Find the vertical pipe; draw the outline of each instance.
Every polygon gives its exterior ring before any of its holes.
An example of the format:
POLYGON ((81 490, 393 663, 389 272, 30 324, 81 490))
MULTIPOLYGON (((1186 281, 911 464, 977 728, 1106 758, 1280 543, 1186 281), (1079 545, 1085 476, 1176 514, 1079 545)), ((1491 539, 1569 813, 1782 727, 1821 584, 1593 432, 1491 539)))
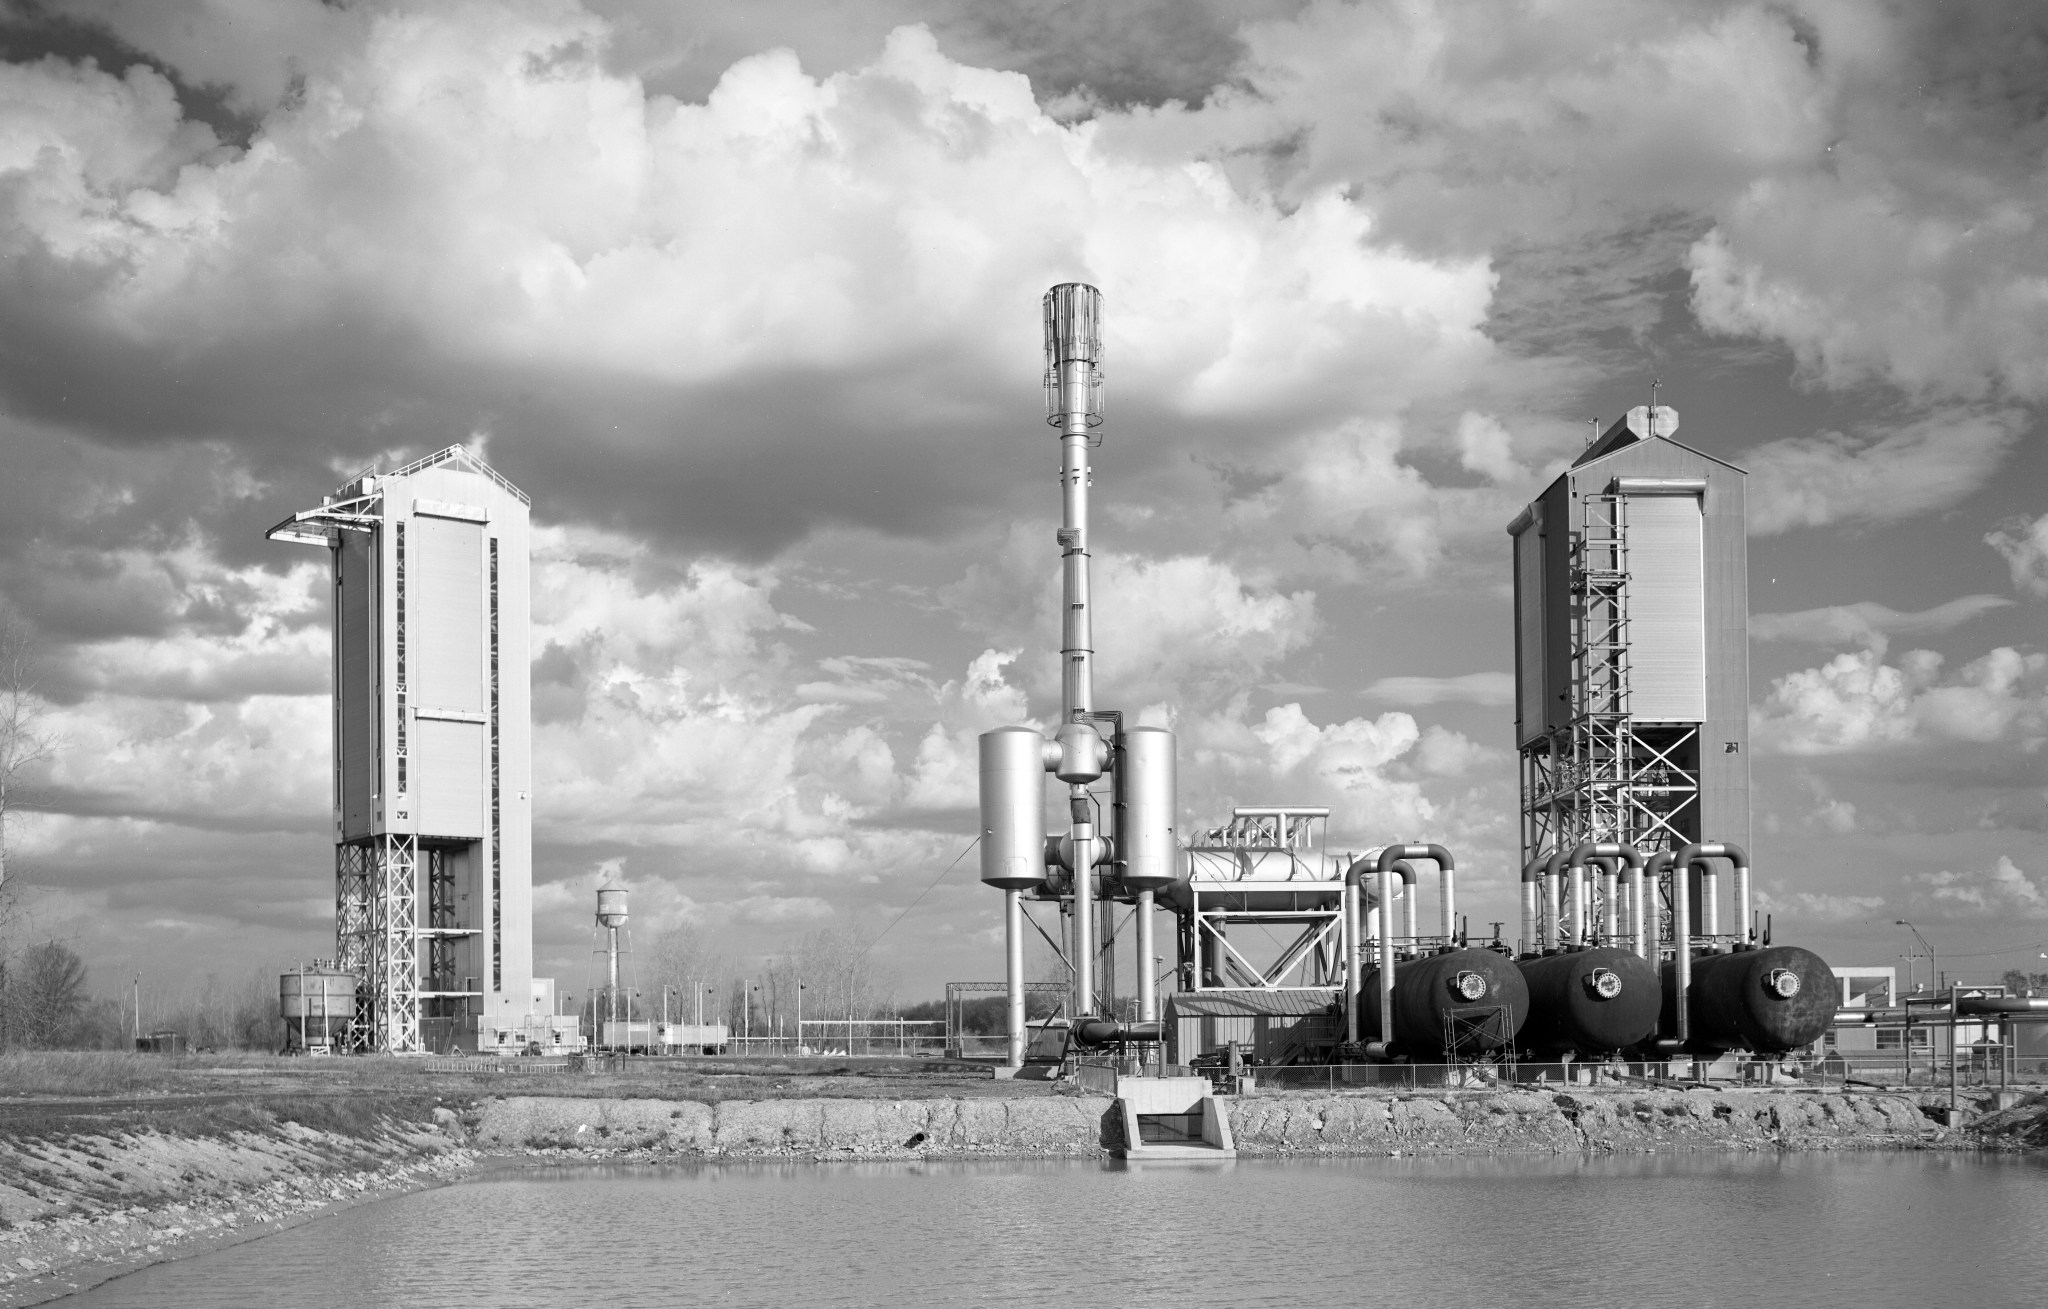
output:
POLYGON ((1699 880, 1701 912, 1700 933, 1709 937, 1719 935, 1718 875, 1712 864, 1697 864, 1697 876, 1699 880))
POLYGON ((1602 944, 1612 944, 1619 931, 1619 923, 1617 899, 1618 871, 1613 860, 1602 863, 1603 916, 1602 929, 1602 944))
POLYGON ((1419 936, 1417 887, 1412 867, 1406 867, 1404 863, 1397 863, 1394 870, 1402 876, 1404 901, 1403 906, 1403 936, 1406 949, 1412 953, 1417 952, 1417 941, 1419 936))
POLYGON ((1651 855, 1644 869, 1644 885, 1639 953, 1655 965, 1660 959, 1662 927, 1661 915, 1662 870, 1670 864, 1671 856, 1669 852, 1661 851, 1651 855))
MULTIPOLYGON (((1683 872, 1675 873, 1673 918, 1676 1036, 1681 1048, 1689 1041, 1689 992, 1691 977, 1691 904, 1689 895, 1677 893, 1683 889, 1683 872)), ((1681 867, 1674 861, 1674 867, 1681 867)))
POLYGON ((1538 900, 1538 883, 1526 880, 1521 885, 1521 904, 1522 930, 1519 945, 1522 951, 1538 949, 1537 936, 1540 919, 1538 900))
POLYGON ((1586 881, 1584 865, 1575 860, 1567 867, 1568 896, 1567 922, 1565 943, 1569 948, 1582 944, 1584 934, 1586 881))
POLYGON ((1346 1042, 1355 1047, 1360 1038, 1359 1003, 1362 989, 1361 982, 1362 955, 1359 875, 1363 860, 1353 864, 1345 879, 1342 902, 1343 908, 1342 932, 1345 964, 1344 971, 1346 1030, 1346 1042))
POLYGON ((1560 874, 1553 863, 1543 874, 1543 887, 1545 903, 1545 922, 1542 949, 1558 948, 1562 943, 1560 874))
POLYGON ((1026 1018, 1024 984, 1024 928, 1020 889, 1011 888, 1004 891, 1006 967, 1006 1066, 1019 1069, 1024 1063, 1026 1018))
POLYGON ((1071 1015, 1073 1021, 1094 1013, 1093 926, 1094 886, 1092 825, 1084 823, 1075 823, 1071 842, 1072 856, 1075 868, 1072 874, 1074 1005, 1071 1015))
POLYGON ((1394 950, 1390 926, 1395 874, 1390 864, 1382 859, 1379 868, 1380 894, 1379 1006, 1381 1019, 1380 1030, 1381 1042, 1390 1049, 1394 1039, 1393 1024, 1394 950))
POLYGON ((1455 867, 1448 859, 1440 862, 1440 932, 1447 946, 1457 946, 1455 904, 1455 867))
POLYGON ((1754 915, 1750 884, 1750 871, 1746 860, 1738 859, 1734 862, 1733 887, 1737 917, 1736 932, 1744 944, 1754 941, 1753 919, 1754 915))
POLYGON ((1644 871, 1641 863, 1630 863, 1627 868, 1629 917, 1628 926, 1628 947, 1640 957, 1644 955, 1644 917, 1643 906, 1645 886, 1644 871))
MULTIPOLYGON (((1064 283, 1049 290, 1043 304, 1048 378, 1055 392, 1049 421, 1059 428, 1062 456, 1063 525, 1057 536, 1062 550, 1063 604, 1062 684, 1062 724, 1076 723, 1092 710, 1092 632, 1088 545, 1089 520, 1087 449, 1089 428, 1100 421, 1093 385, 1100 349, 1100 294, 1091 286, 1064 283)), ((1074 925, 1075 1019, 1094 1012, 1095 833, 1087 815, 1086 778, 1070 782, 1074 925)), ((1073 776, 1071 759, 1061 771, 1073 776)))
POLYGON ((1149 889, 1139 891, 1136 896, 1136 940, 1139 1020, 1143 1022, 1158 1021, 1158 1010, 1153 956, 1154 946, 1154 925, 1153 920, 1155 892, 1149 889))

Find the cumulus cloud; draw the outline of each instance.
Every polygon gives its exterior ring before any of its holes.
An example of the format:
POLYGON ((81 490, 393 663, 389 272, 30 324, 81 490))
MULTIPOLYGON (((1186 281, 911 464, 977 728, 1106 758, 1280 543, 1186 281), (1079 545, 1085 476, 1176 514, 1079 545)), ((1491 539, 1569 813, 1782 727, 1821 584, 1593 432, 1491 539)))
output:
POLYGON ((2036 598, 2048 598, 2048 513, 2028 523, 2024 518, 2016 518, 2002 524, 1983 539, 2004 557, 2011 571, 2013 588, 2023 594, 2036 598))
POLYGON ((1779 440, 1748 450, 1739 459, 1749 471, 1749 530, 1758 536, 1842 522, 1878 522, 1900 519, 1951 506, 1983 487, 1993 476, 2026 425, 2025 415, 2017 410, 1992 411, 1946 411, 1902 425, 1867 430, 1854 435, 1835 432, 1779 440))
POLYGON ((1098 129, 1048 118, 1022 76, 953 62, 922 27, 898 29, 873 63, 817 79, 784 50, 739 59, 700 104, 654 94, 601 59, 612 29, 574 4, 532 2, 367 8, 358 41, 305 51, 302 84, 240 149, 180 116, 172 86, 141 64, 120 75, 54 61, 0 68, 12 112, 0 241, 9 255, 9 334, 40 345, 0 372, 0 387, 20 406, 119 439, 227 432, 261 461, 300 469, 312 448, 382 449, 392 427, 490 432, 492 455, 522 482, 550 481, 557 506, 731 547, 766 549, 830 522, 929 527, 1007 493, 957 452, 960 433, 990 427, 989 394, 1034 380, 1037 293, 1062 276, 1098 279, 1116 307, 1108 324, 1125 402, 1221 421, 1386 404, 1378 375, 1441 388, 1492 353, 1481 330, 1492 283, 1483 260, 1418 259, 1375 237, 1371 212, 1333 188, 1287 208, 1238 190, 1211 164, 1155 161, 1107 148, 1098 129), (76 384, 81 376, 158 354, 174 342, 181 356, 174 404, 76 384), (386 389, 374 412, 337 391, 367 373, 386 389))
POLYGON ((1752 733, 1760 748, 1790 755, 1823 755, 1933 743, 2012 744, 2029 753, 2039 750, 2048 730, 2048 656, 2001 647, 1963 666, 1953 678, 1943 679, 1944 658, 1934 651, 1914 650, 1888 664, 1881 646, 1839 654, 1824 665, 1780 676, 1752 715, 1752 733))
MULTIPOLYGON (((1505 756, 1417 714, 1439 704, 1505 705, 1508 676, 1433 670, 1364 687, 1387 712, 1331 722, 1262 697, 1361 689, 1338 643, 1384 605, 1433 583, 1431 616, 1480 649, 1483 603, 1505 578, 1500 528, 1576 438, 1573 420, 1646 356, 1711 370, 1791 351, 1821 413, 1747 455, 1757 530, 1892 525, 1960 504, 2006 468, 2042 388, 2038 134, 2023 114, 2027 9, 1936 22, 1905 10, 1752 3, 1497 11, 1458 5, 972 3, 758 4, 66 0, 18 17, 65 16, 64 54, 0 67, 0 592, 53 651, 51 691, 75 740, 35 854, 117 921, 308 927, 304 879, 270 890, 280 858, 325 877, 324 590, 317 561, 263 544, 261 529, 362 466, 469 440, 536 496, 535 646, 542 864, 561 870, 621 857, 654 913, 774 932, 926 880, 965 838, 977 731, 1046 715, 1056 663, 1048 440, 1037 422, 1037 296, 1050 281, 1093 279, 1108 295, 1112 410, 1096 543, 1100 696, 1181 731, 1185 809, 1208 822, 1235 801, 1330 803, 1342 841, 1444 838, 1481 852, 1515 843, 1505 756), (1826 412, 1875 378, 1872 406, 1826 412)), ((1759 712, 1759 745, 1801 755, 1962 741, 2024 750, 2043 735, 2039 655, 2006 648, 1954 672, 1925 651, 1886 660, 1887 638, 1949 630, 1993 606, 1976 595, 1914 615, 1864 603, 1759 619, 1759 636, 1866 647, 1778 681, 1759 712)), ((2040 522, 1992 533, 2022 595, 2048 591, 2040 522)), ((1807 821, 1839 831, 1876 810, 1823 796, 1807 821)))
POLYGON ((1854 641, 1876 644, 1896 635, 1915 635, 1948 631, 1987 613, 2010 605, 2012 601, 1989 595, 1969 595, 1920 612, 1901 612, 1871 601, 1778 614, 1754 614, 1749 618, 1750 634, 1754 640, 1833 644, 1854 641))
POLYGON ((1907 879, 1917 903, 1952 917, 1973 917, 1995 914, 2008 917, 2039 918, 2048 916, 2048 899, 2033 879, 2008 856, 2002 854, 1991 868, 1956 872, 1945 869, 1930 873, 1909 875, 1907 879))

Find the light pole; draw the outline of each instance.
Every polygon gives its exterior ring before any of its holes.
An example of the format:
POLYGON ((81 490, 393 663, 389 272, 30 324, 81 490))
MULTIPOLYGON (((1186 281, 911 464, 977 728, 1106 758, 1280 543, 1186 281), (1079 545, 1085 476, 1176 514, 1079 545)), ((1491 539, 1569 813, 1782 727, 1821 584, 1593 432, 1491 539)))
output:
POLYGON ((1938 988, 1940 984, 1940 975, 1938 967, 1938 956, 1934 948, 1912 923, 1905 919, 1895 920, 1895 925, 1905 926, 1927 952, 1930 959, 1931 989, 1938 988))
POLYGON ((802 1039, 802 1004, 804 988, 804 984, 799 977, 797 982, 796 999, 796 1053, 801 1055, 805 1049, 802 1039))

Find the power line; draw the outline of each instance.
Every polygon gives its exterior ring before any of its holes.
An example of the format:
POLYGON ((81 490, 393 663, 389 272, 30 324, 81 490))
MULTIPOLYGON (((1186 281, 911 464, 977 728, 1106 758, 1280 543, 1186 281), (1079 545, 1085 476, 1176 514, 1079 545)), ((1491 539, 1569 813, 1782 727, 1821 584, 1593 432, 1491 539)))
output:
POLYGON ((969 844, 913 901, 862 950, 861 954, 864 955, 872 950, 876 944, 913 909, 953 870, 980 841, 981 837, 977 835, 969 844))

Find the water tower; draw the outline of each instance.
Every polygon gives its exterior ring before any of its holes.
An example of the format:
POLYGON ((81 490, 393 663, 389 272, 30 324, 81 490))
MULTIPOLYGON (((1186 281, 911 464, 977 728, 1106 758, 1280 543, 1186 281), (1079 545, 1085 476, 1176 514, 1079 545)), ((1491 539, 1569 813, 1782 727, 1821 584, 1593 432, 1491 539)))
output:
POLYGON ((600 886, 597 892, 596 924, 607 932, 608 983, 606 1021, 614 1023, 620 1021, 622 1016, 619 1012, 620 982, 620 931, 628 921, 627 892, 625 887, 615 884, 600 886))

